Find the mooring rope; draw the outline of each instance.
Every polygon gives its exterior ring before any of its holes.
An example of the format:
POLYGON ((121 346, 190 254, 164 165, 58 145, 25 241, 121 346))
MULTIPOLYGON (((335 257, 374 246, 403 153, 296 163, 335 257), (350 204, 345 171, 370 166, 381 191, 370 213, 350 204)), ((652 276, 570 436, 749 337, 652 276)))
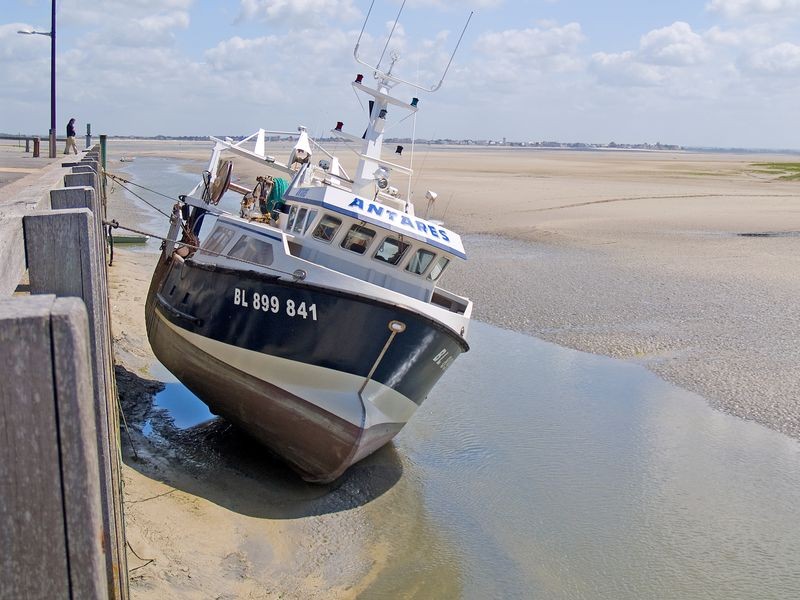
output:
POLYGON ((128 540, 126 540, 126 545, 131 551, 138 559, 146 562, 140 566, 129 569, 129 573, 142 568, 154 562, 155 562, 155 558, 146 559, 140 556, 133 548, 128 540))
MULTIPOLYGON (((107 221, 103 220, 103 224, 112 229, 118 228, 127 231, 141 235, 147 236, 167 242, 173 242, 192 249, 196 251, 201 249, 200 245, 178 240, 172 240, 164 236, 121 225, 117 220, 107 221)), ((272 271, 295 278, 295 274, 290 272, 235 256, 202 248, 202 252, 211 255, 229 259, 272 271)))
MULTIPOLYGON (((161 235, 156 234, 121 225, 117 220, 104 220, 102 225, 107 226, 107 236, 113 239, 112 230, 117 228, 137 234, 151 237, 166 242, 173 242, 192 249, 196 251, 200 250, 199 242, 195 244, 185 240, 171 240, 161 235)), ((122 184, 128 183, 152 193, 174 201, 173 197, 125 179, 120 176, 104 171, 105 174, 147 205, 171 220, 173 216, 166 213, 146 200, 122 184)), ((236 256, 213 251, 203 248, 203 252, 213 256, 226 258, 246 264, 276 272, 297 279, 295 274, 236 256)), ((188 230, 186 224, 181 221, 181 228, 185 236, 191 235, 196 240, 196 236, 188 230)), ((113 241, 112 243, 112 262, 113 260, 113 241)), ((177 201, 182 204, 181 200, 177 201)))
POLYGON ((169 219, 171 216, 149 202, 143 197, 124 185, 125 183, 139 187, 153 194, 161 196, 175 202, 175 198, 125 179, 117 175, 104 171, 104 174, 119 184, 123 188, 152 208, 169 219))

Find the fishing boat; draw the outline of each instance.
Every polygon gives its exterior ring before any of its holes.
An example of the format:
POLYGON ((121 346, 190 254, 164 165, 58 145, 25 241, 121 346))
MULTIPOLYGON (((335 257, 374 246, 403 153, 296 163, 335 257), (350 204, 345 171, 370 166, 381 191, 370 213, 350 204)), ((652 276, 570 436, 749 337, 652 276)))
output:
MULTIPOLYGON (((467 338, 473 302, 440 287, 442 276, 453 261, 466 259, 461 237, 440 222, 417 216, 410 195, 411 168, 381 158, 385 126, 390 109, 417 112, 418 99, 400 100, 391 93, 398 83, 434 92, 441 84, 424 89, 391 74, 398 56, 392 55, 387 69, 361 61, 356 43, 355 59, 372 70, 377 84, 370 88, 358 74, 351 86, 369 98, 368 123, 364 136, 347 135, 340 121, 332 131, 342 141, 357 146, 358 166, 351 178, 335 155, 324 150, 302 127, 296 132, 286 162, 267 154, 267 140, 289 133, 259 130, 244 140, 211 138, 214 144, 207 169, 197 186, 174 206, 167 237, 147 295, 146 318, 148 336, 157 359, 216 413, 238 425, 282 457, 308 482, 329 482, 339 477, 347 468, 390 441, 408 421, 454 360, 469 349, 467 338), (245 162, 258 173, 252 186, 233 181, 234 162, 245 162), (238 214, 220 209, 221 198, 240 198, 238 214), (404 198, 392 178, 398 174, 409 177, 408 193, 404 198)), ((430 204, 437 195, 429 191, 425 197, 430 204)))

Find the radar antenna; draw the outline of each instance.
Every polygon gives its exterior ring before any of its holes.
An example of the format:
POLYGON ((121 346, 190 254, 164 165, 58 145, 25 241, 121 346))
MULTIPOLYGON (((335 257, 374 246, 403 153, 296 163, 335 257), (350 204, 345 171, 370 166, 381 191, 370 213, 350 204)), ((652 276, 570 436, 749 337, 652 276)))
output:
POLYGON ((354 49, 354 57, 357 62, 367 67, 373 71, 376 78, 397 83, 401 83, 426 92, 435 92, 441 87, 473 15, 475 11, 471 11, 458 39, 458 40, 441 77, 437 84, 430 86, 426 86, 410 82, 394 75, 391 72, 394 65, 397 60, 397 56, 395 52, 390 53, 392 61, 387 71, 381 70, 381 65, 398 23, 407 0, 403 0, 391 30, 377 64, 373 65, 363 60, 359 57, 359 51, 360 43, 376 0, 372 0, 363 25, 354 49))

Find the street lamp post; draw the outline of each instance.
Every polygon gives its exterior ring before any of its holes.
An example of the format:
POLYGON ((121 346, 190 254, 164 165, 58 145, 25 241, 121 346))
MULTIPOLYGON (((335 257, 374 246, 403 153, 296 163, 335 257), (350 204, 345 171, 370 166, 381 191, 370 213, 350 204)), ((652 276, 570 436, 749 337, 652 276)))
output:
POLYGON ((47 32, 31 31, 33 30, 17 31, 21 34, 32 35, 43 35, 51 38, 51 86, 50 109, 49 148, 49 154, 50 158, 56 158, 56 0, 51 0, 51 31, 47 32))

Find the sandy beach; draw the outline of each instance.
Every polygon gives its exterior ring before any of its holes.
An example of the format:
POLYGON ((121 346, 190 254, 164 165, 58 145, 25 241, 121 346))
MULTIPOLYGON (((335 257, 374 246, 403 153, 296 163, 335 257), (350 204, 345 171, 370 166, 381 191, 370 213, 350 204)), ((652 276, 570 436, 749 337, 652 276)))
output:
MULTIPOLYGON (((450 268, 443 286, 474 299, 477 319, 580 350, 638 362, 663 378, 703 396, 713 407, 799 439, 800 430, 797 332, 800 324, 796 300, 800 291, 800 182, 780 179, 781 174, 756 165, 776 161, 797 162, 795 157, 625 152, 550 152, 516 149, 419 148, 414 161, 421 172, 413 184, 415 198, 432 188, 440 195, 430 214, 464 235, 469 261, 450 268)), ((235 463, 249 452, 223 431, 198 431, 189 440, 178 433, 142 436, 142 424, 160 418, 146 399, 163 385, 152 372, 153 358, 145 336, 143 302, 156 254, 117 248, 110 273, 113 326, 122 401, 134 442, 125 449, 126 530, 132 547, 141 558, 130 556, 133 598, 354 598, 375 582, 388 558, 381 548, 347 544, 348 533, 375 526, 376 505, 363 499, 408 493, 395 484, 385 456, 330 488, 307 486, 276 464, 235 463), (209 449, 202 436, 223 442, 209 449), (335 553, 327 544, 339 532, 335 553)), ((205 159, 207 144, 112 144, 113 158, 126 154, 205 159)), ((131 227, 142 224, 142 207, 129 205, 118 192, 109 203, 110 216, 131 227)), ((406 597, 425 597, 425 577, 421 577, 406 597)))

